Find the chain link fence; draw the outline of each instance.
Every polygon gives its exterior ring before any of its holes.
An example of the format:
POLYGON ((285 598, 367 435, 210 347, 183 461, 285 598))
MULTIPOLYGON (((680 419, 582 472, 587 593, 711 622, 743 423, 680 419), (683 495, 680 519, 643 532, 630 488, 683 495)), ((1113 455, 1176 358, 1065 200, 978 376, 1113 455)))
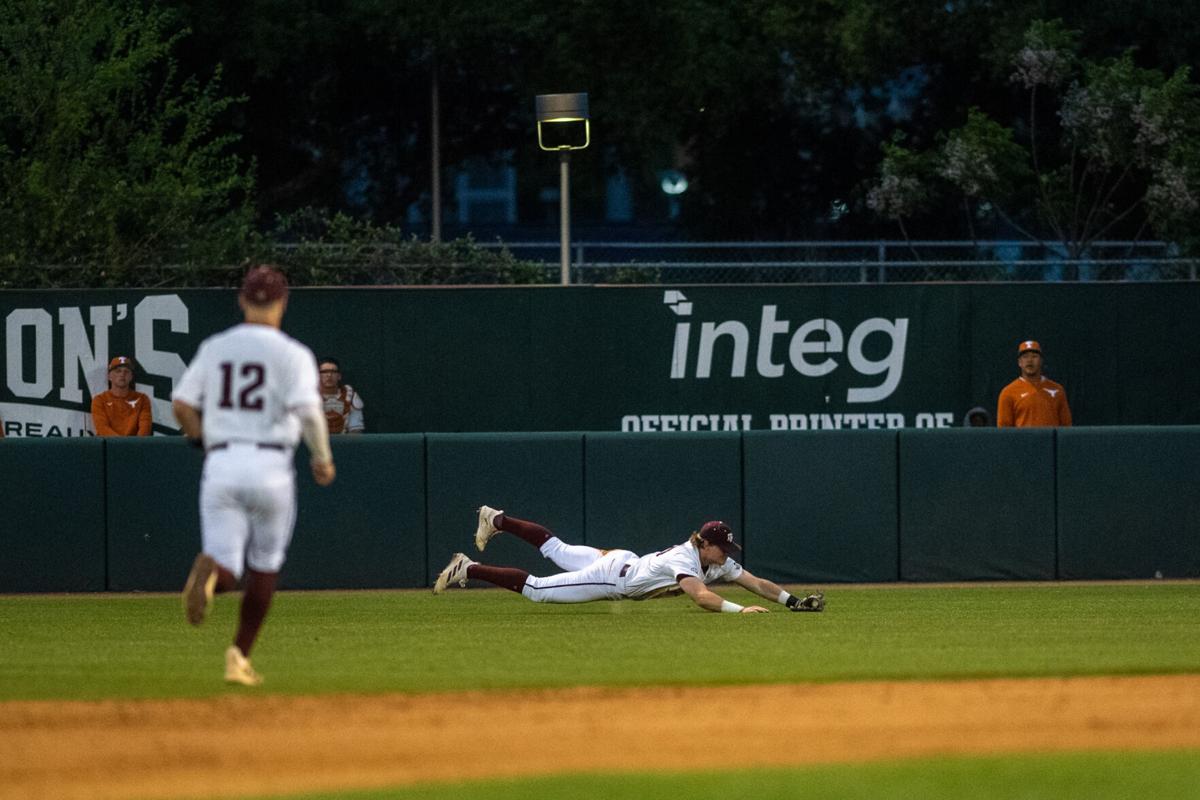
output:
MULTIPOLYGON (((1196 280, 1200 271, 1200 259, 1181 256, 1175 246, 1164 242, 1105 241, 1093 243, 1084 258, 1068 258, 1061 247, 1020 241, 860 241, 792 242, 576 242, 570 246, 570 279, 572 283, 639 283, 662 284, 705 283, 898 283, 944 281, 1153 281, 1196 280)), ((559 280, 561 244, 555 243, 496 243, 480 245, 505 249, 519 260, 544 264, 547 283, 559 280)))
MULTIPOLYGON (((987 241, 599 242, 582 241, 571 244, 568 275, 571 284, 847 283, 1119 281, 1196 281, 1200 272, 1200 259, 1181 255, 1176 246, 1165 242, 1095 242, 1083 258, 1068 258, 1059 246, 1018 241, 987 241)), ((310 243, 269 246, 255 258, 285 264, 293 286, 561 284, 560 242, 476 242, 466 239, 438 244, 420 241, 349 244, 310 243)), ((149 265, 116 269, 74 265, 0 266, 0 288, 129 287, 238 286, 246 265, 149 265)))

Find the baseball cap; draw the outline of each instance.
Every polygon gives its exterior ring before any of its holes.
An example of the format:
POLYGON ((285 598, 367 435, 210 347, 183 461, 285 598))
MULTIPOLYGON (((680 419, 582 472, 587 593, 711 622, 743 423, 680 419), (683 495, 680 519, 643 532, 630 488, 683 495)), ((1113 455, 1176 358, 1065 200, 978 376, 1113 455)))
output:
POLYGON ((1034 340, 1024 340, 1018 344, 1018 356, 1028 351, 1032 351, 1041 354, 1042 352, 1040 344, 1034 340))
POLYGON ((288 297, 288 285, 286 277, 278 268, 272 265, 263 264, 253 267, 245 276, 240 292, 241 296, 248 302, 254 305, 266 305, 288 297))
POLYGON ((110 371, 119 367, 125 367, 132 370, 134 367, 134 360, 125 356, 118 356, 111 359, 108 366, 108 370, 110 371))
POLYGON ((730 527, 722 521, 713 520, 703 524, 699 532, 700 538, 718 547, 729 556, 742 550, 735 541, 730 527))

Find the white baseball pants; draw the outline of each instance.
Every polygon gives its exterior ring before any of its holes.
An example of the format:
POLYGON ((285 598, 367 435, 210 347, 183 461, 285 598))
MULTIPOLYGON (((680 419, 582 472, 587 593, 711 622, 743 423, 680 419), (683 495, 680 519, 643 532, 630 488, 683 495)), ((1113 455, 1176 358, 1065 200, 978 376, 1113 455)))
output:
POLYGON ((637 559, 637 555, 628 550, 611 550, 606 552, 584 545, 568 545, 556 537, 552 537, 539 548, 544 557, 552 561, 566 572, 544 577, 529 576, 521 594, 534 602, 561 603, 573 603, 622 599, 624 582, 620 572, 625 565, 637 559))
POLYGON ((254 571, 276 573, 282 568, 292 535, 296 516, 295 475, 291 450, 262 449, 248 443, 232 443, 225 448, 211 452, 206 457, 200 486, 200 509, 203 551, 240 579, 247 565, 254 571))

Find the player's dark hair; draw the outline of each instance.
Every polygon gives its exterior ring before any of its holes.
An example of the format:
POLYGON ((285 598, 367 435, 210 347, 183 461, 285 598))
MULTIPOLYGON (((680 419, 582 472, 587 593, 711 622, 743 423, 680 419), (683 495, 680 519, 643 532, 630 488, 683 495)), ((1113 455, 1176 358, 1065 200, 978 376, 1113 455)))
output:
POLYGON ((318 365, 326 363, 330 363, 334 365, 336 369, 340 372, 341 370, 340 363, 337 358, 327 357, 322 357, 317 360, 318 365))
POLYGON ((288 283, 285 275, 278 266, 271 264, 260 264, 251 268, 245 275, 240 292, 240 297, 247 303, 254 306, 266 306, 281 300, 286 300, 288 293, 288 283))

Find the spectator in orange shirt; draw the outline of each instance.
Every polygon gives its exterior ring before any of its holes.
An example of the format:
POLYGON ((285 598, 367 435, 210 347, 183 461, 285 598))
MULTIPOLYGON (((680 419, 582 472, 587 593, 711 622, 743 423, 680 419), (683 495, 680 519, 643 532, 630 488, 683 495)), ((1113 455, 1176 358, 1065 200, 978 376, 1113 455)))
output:
POLYGON ((998 399, 997 427, 1068 427, 1072 425, 1072 418, 1065 391, 1061 385, 1043 375, 1043 358, 1040 344, 1032 339, 1019 342, 1018 355, 1019 376, 1002 390, 998 399))
POLYGON ((150 400, 147 395, 132 389, 134 361, 125 355, 111 359, 108 370, 109 389, 92 397, 92 414, 96 436, 150 436, 152 431, 152 418, 150 400))

